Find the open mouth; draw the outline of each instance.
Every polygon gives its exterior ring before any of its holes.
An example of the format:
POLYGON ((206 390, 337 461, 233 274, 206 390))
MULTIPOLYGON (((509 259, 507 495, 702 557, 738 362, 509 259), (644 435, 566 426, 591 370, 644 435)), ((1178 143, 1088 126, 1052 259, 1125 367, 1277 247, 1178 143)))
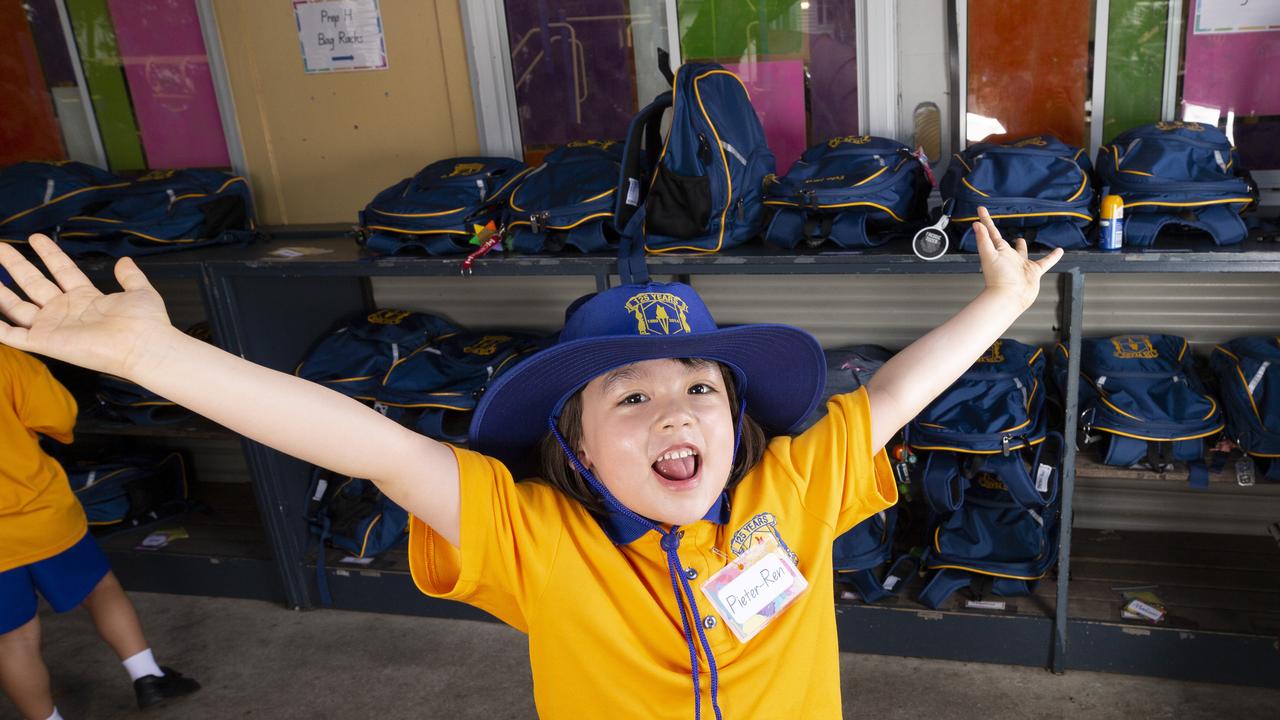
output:
POLYGON ((701 459, 697 451, 691 447, 686 446, 669 449, 665 451, 653 462, 652 467, 655 473, 664 480, 673 483, 682 483, 687 482, 697 477, 700 469, 701 459))

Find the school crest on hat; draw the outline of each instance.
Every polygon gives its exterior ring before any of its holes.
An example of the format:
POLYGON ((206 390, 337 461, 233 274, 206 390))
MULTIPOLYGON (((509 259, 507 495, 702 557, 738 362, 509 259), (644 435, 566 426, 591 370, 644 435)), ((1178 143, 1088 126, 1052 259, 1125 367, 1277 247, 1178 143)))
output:
POLYGON ((635 316, 638 325, 637 330, 640 335, 658 334, 663 335, 671 335, 690 332, 690 327, 687 320, 688 304, 675 294, 667 292, 643 292, 632 296, 627 302, 625 308, 635 316))

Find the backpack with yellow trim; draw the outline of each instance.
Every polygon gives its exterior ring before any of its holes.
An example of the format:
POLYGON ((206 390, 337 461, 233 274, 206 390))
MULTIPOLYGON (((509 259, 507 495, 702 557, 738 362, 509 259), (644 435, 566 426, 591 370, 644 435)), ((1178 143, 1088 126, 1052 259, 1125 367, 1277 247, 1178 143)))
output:
POLYGON ((1130 129, 1098 149, 1097 174, 1102 193, 1118 194, 1124 202, 1124 246, 1151 247, 1162 233, 1179 226, 1208 233, 1216 245, 1236 244, 1244 240, 1249 232, 1240 215, 1256 201, 1257 190, 1229 139, 1217 127, 1191 122, 1161 122, 1130 129))
POLYGON ((155 170, 120 188, 109 190, 102 202, 66 219, 56 237, 61 248, 72 254, 100 253, 115 257, 142 255, 221 244, 252 241, 255 237, 252 201, 247 179, 214 169, 155 170))
POLYGON ((402 180, 377 194, 359 215, 360 239, 371 251, 382 254, 423 254, 435 256, 466 253, 474 249, 468 242, 476 233, 475 227, 499 219, 501 209, 516 181, 528 171, 523 162, 510 158, 469 156, 444 159, 430 164, 411 177, 402 180))
MULTIPOLYGON (((1208 473, 1204 460, 1207 439, 1223 431, 1224 423, 1220 407, 1199 379, 1186 338, 1161 334, 1136 334, 1082 339, 1081 348, 1079 394, 1080 427, 1083 446, 1096 446, 1102 463, 1122 467, 1146 468, 1159 472, 1167 471, 1175 460, 1187 463, 1192 486, 1207 487, 1208 473)), ((1054 376, 1059 389, 1066 390, 1068 350, 1060 344, 1054 350, 1054 376)))
POLYGON ((976 241, 972 228, 979 206, 986 207, 1001 233, 1011 241, 1020 236, 1049 247, 1084 249, 1091 245, 1086 233, 1093 221, 1094 192, 1091 182, 1092 166, 1085 150, 1068 145, 1052 136, 1042 135, 1022 139, 1006 144, 987 142, 978 143, 955 155, 939 186, 949 220, 947 231, 963 250, 976 251, 976 241))
POLYGON ((660 67, 673 86, 634 116, 628 131, 616 201, 614 222, 623 239, 623 256, 630 257, 646 252, 717 252, 743 243, 760 233, 763 222, 763 182, 775 170, 775 160, 745 86, 739 77, 716 63, 687 63, 672 76, 660 53, 660 67), (661 130, 663 115, 671 110, 670 128, 663 141, 661 130))
POLYGON ((112 173, 87 164, 71 161, 44 162, 40 161, 27 161, 0 168, 0 238, 25 242, 29 234, 40 232, 52 234, 68 219, 105 202, 111 191, 128 185, 128 181, 112 173))
POLYGON ((525 175, 509 194, 503 214, 508 248, 523 253, 557 252, 571 246, 583 253, 617 249, 616 235, 611 224, 623 148, 617 141, 573 141, 549 153, 542 164, 525 175))
POLYGON ((908 425, 906 442, 919 457, 913 478, 929 508, 927 547, 921 561, 922 570, 934 573, 918 597, 926 605, 937 608, 957 590, 968 586, 979 599, 987 592, 1006 597, 1030 594, 1036 582, 1050 570, 1057 558, 1058 485, 1063 445, 1060 434, 1047 431, 1047 405, 1043 377, 1045 362, 1042 350, 1010 339, 1001 339, 908 425))
POLYGON ((1229 436, 1257 467, 1257 476, 1272 482, 1280 482, 1280 335, 1240 337, 1216 346, 1210 357, 1210 366, 1216 380, 1226 416, 1229 436))
POLYGON ((764 205, 775 211, 765 233, 765 241, 789 249, 802 245, 815 248, 829 241, 842 248, 862 248, 885 244, 895 232, 901 234, 911 232, 927 217, 927 201, 931 186, 922 161, 918 160, 907 146, 894 140, 863 135, 835 137, 808 149, 783 177, 767 186, 764 205))
POLYGON ((331 606, 332 600, 328 586, 325 559, 325 544, 346 552, 350 556, 361 560, 374 558, 404 542, 408 538, 409 513, 388 498, 369 480, 341 476, 324 469, 316 468, 310 485, 306 519, 313 535, 318 542, 316 561, 316 583, 322 604, 331 606))

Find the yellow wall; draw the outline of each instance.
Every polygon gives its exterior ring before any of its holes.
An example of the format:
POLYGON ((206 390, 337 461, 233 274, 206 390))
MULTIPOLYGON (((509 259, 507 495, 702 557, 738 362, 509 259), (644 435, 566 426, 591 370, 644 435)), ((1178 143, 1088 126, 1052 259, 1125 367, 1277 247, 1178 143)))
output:
POLYGON ((478 141, 464 37, 457 0, 380 0, 389 68, 382 70, 306 74, 291 3, 281 0, 218 0, 214 5, 260 223, 269 224, 356 222, 357 213, 375 193, 438 158, 477 153, 478 141))

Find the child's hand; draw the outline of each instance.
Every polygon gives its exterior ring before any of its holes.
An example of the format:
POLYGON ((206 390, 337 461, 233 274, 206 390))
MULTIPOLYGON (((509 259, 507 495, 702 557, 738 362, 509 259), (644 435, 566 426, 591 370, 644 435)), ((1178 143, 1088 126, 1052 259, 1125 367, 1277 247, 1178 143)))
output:
POLYGON ((116 263, 114 273, 124 291, 107 295, 99 292, 68 256, 48 237, 39 234, 30 236, 30 245, 43 261, 54 281, 10 246, 0 242, 0 262, 27 296, 25 301, 10 289, 0 285, 0 312, 9 322, 0 321, 0 343, 96 370, 127 377, 133 360, 146 354, 145 346, 149 340, 172 328, 162 299, 132 260, 125 257, 116 263))
POLYGON ((1063 255, 1062 248, 1056 248, 1039 260, 1029 260, 1027 242, 1021 237, 1016 240, 1016 249, 1003 239, 985 207, 978 207, 980 221, 973 224, 983 274, 988 289, 1008 293, 1020 303, 1023 309, 1029 308, 1038 295, 1041 276, 1060 260, 1063 255))

